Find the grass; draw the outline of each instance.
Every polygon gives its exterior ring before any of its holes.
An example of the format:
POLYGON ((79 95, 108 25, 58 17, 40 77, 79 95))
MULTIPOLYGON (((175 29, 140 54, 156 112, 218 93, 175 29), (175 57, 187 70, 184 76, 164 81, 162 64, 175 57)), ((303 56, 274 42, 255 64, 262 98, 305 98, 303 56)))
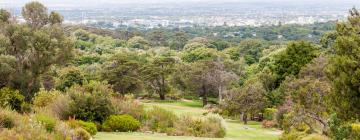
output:
MULTIPOLYGON (((241 122, 233 120, 226 120, 227 129, 227 133, 225 138, 216 138, 215 140, 277 140, 279 135, 281 134, 281 131, 274 129, 267 129, 261 128, 261 124, 257 122, 251 122, 247 125, 243 125, 241 122)), ((173 136, 166 136, 166 134, 152 133, 111 133, 99 132, 94 138, 94 140, 124 140, 122 139, 131 140, 214 140, 209 138, 191 137, 173 136)), ((200 116, 206 111, 202 109, 201 102, 197 101, 184 100, 179 102, 171 101, 155 101, 147 103, 144 103, 147 108, 151 108, 153 106, 158 106, 170 110, 179 115, 182 114, 190 114, 196 116, 200 116)))

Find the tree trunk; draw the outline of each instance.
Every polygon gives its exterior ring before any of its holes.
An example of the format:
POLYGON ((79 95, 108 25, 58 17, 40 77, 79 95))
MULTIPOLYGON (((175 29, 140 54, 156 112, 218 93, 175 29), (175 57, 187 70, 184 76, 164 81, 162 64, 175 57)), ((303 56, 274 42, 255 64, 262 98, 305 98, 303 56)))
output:
POLYGON ((160 100, 165 100, 165 94, 164 94, 160 92, 159 94, 160 98, 160 100))
POLYGON ((244 111, 243 117, 243 121, 246 126, 247 124, 247 120, 248 122, 247 118, 248 114, 245 112, 244 111))
POLYGON ((203 92, 203 97, 202 95, 203 99, 202 97, 203 101, 203 106, 206 106, 208 102, 207 99, 207 93, 206 88, 203 84, 202 88, 203 92))
POLYGON ((219 99, 219 104, 221 104, 223 99, 223 97, 222 93, 223 95, 222 90, 222 86, 220 86, 218 87, 218 91, 219 97, 218 95, 219 99))

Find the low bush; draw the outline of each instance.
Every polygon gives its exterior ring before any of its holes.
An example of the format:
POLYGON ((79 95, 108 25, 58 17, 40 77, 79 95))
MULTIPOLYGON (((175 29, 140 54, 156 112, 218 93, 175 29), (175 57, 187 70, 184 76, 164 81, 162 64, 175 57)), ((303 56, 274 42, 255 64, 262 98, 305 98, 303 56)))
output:
POLYGON ((8 109, 4 109, 0 108, 0 128, 9 128, 7 129, 13 128, 16 124, 16 120, 19 118, 17 113, 12 111, 8 109))
POLYGON ((114 109, 114 114, 120 115, 123 114, 127 114, 132 116, 138 120, 142 121, 142 120, 146 119, 146 114, 144 108, 144 106, 138 101, 137 101, 130 97, 127 97, 123 98, 112 98, 111 101, 112 105, 114 109))
POLYGON ((277 109, 273 108, 266 108, 263 115, 264 115, 264 119, 267 120, 274 120, 277 113, 277 109))
POLYGON ((72 128, 76 128, 80 127, 87 131, 91 136, 97 135, 95 134, 98 132, 96 124, 91 122, 87 122, 80 120, 69 119, 71 120, 67 121, 67 124, 72 128))
POLYGON ((280 140, 300 140, 306 136, 307 134, 304 132, 294 131, 292 131, 288 133, 283 133, 279 139, 280 140))
POLYGON ((91 136, 87 131, 80 127, 75 127, 73 128, 68 125, 68 123, 62 122, 60 122, 56 127, 55 135, 56 139, 57 140, 90 140, 91 138, 91 136))
POLYGON ((33 105, 36 107, 45 107, 47 106, 55 100, 61 93, 62 92, 54 90, 52 91, 47 91, 43 89, 42 89, 37 93, 36 94, 33 100, 33 105))
POLYGON ((174 127, 175 121, 179 118, 172 112, 156 106, 155 105, 152 109, 147 112, 148 119, 146 123, 148 126, 152 131, 161 132, 166 132, 167 129, 173 127, 174 127))
POLYGON ((135 131, 139 129, 141 124, 140 123, 140 122, 131 116, 129 115, 111 115, 110 117, 105 120, 102 126, 102 127, 104 131, 117 132, 122 132, 135 131))
POLYGON ((329 140, 331 139, 323 135, 317 134, 312 134, 310 135, 309 135, 301 139, 302 140, 329 140))
POLYGON ((329 124, 331 138, 335 140, 339 140, 348 139, 351 133, 352 126, 351 126, 347 124, 343 124, 343 123, 337 116, 337 114, 332 114, 330 117, 328 124, 329 124))
POLYGON ((82 121, 81 120, 79 121, 78 122, 80 126, 80 127, 84 129, 88 132, 93 136, 96 135, 97 131, 98 133, 97 128, 95 123, 82 121))
POLYGON ((355 124, 351 124, 351 130, 350 139, 359 140, 360 138, 360 124, 358 123, 353 123, 355 124))
POLYGON ((16 126, 10 129, 3 129, 0 133, 0 139, 3 140, 55 140, 56 138, 55 134, 53 133, 49 133, 43 126, 43 125, 35 121, 32 121, 32 119, 27 117, 28 116, 23 116, 18 120, 19 122, 18 126, 16 126))
POLYGON ((182 116, 175 124, 174 128, 172 128, 168 129, 167 133, 168 135, 181 136, 189 136, 204 137, 223 138, 226 134, 226 132, 223 118, 218 115, 210 114, 203 118, 194 118, 190 116, 182 116))
POLYGON ((70 110, 70 106, 71 98, 67 95, 61 95, 54 99, 54 101, 52 103, 47 106, 51 111, 53 114, 53 115, 62 120, 67 120, 71 114, 70 110))
POLYGON ((68 94, 70 98, 69 109, 69 116, 73 116, 77 119, 86 121, 97 122, 102 123, 106 118, 112 114, 113 114, 113 108, 111 102, 111 97, 110 95, 111 93, 108 88, 108 85, 104 85, 104 83, 96 82, 89 82, 91 83, 87 83, 82 86, 73 86, 73 87, 69 89, 68 94))
POLYGON ((76 128, 75 130, 75 134, 76 140, 90 140, 91 138, 91 136, 85 129, 81 128, 76 128))
POLYGON ((277 126, 277 122, 273 120, 264 120, 262 123, 262 127, 265 128, 273 128, 277 126))
POLYGON ((10 88, 5 87, 0 89, 0 107, 7 108, 5 107, 10 107, 10 108, 20 112, 21 111, 22 111, 23 104, 25 103, 25 98, 18 90, 14 90, 10 88))
POLYGON ((42 125, 43 125, 48 132, 53 132, 55 128, 57 121, 57 120, 47 115, 40 114, 36 114, 35 117, 36 121, 37 121, 42 125))

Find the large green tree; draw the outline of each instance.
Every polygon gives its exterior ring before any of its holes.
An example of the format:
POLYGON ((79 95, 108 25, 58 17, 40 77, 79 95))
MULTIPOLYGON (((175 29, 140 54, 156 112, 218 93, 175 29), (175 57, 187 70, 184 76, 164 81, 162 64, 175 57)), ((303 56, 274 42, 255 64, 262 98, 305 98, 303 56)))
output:
POLYGON ((141 72, 140 70, 146 61, 145 57, 136 53, 132 52, 120 52, 111 57, 109 62, 105 64, 105 68, 103 73, 102 75, 103 79, 108 81, 109 83, 113 85, 114 90, 122 94, 133 93, 134 93, 142 89, 143 84, 143 80, 141 76, 141 72))
POLYGON ((165 54, 160 56, 156 56, 153 60, 149 61, 151 62, 143 67, 142 68, 142 75, 147 86, 151 90, 158 94, 161 100, 165 100, 165 96, 166 94, 169 90, 168 77, 175 71, 174 69, 174 65, 176 62, 174 58, 169 54, 165 54))
POLYGON ((1 74, 9 79, 7 81, 7 86, 11 86, 12 88, 20 90, 22 94, 24 94, 27 100, 37 91, 40 85, 39 78, 41 75, 48 71, 51 66, 55 64, 63 64, 72 56, 73 41, 65 35, 64 31, 60 24, 48 25, 48 19, 46 7, 37 2, 31 2, 24 7, 22 12, 27 24, 16 23, 14 22, 4 23, 0 28, 0 50, 0 54, 2 57, 0 64, 6 67, 5 71, 1 66, 1 74))
POLYGON ((274 57, 274 64, 271 68, 274 73, 277 74, 278 78, 278 84, 280 84, 286 77, 290 75, 294 75, 296 76, 298 74, 302 67, 309 63, 313 58, 317 57, 318 54, 317 47, 312 44, 309 42, 301 41, 297 41, 299 42, 290 42, 285 50, 274 57))
POLYGON ((329 79, 331 80, 334 91, 331 96, 331 102, 330 102, 340 118, 347 120, 358 119, 360 118, 360 53, 360 13, 355 9, 350 10, 350 15, 347 22, 339 23, 337 24, 336 31, 337 36, 333 45, 334 53, 331 59, 327 70, 329 79))

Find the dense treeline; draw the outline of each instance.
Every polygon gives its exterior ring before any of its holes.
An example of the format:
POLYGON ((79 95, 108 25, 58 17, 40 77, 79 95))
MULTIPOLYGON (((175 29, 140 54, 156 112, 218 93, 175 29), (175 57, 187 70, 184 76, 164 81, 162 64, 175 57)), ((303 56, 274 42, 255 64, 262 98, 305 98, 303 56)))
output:
POLYGON ((0 127, 7 130, 0 129, 0 136, 10 136, 14 134, 26 140, 28 135, 23 133, 29 123, 14 120, 14 118, 28 118, 38 120, 44 128, 44 132, 30 129, 29 133, 40 133, 46 137, 54 137, 54 139, 87 139, 98 131, 151 131, 162 132, 172 135, 181 135, 211 137, 224 137, 225 130, 220 116, 211 114, 200 120, 186 116, 179 118, 172 113, 160 108, 146 110, 133 98, 142 99, 178 100, 185 99, 201 100, 205 108, 215 108, 210 111, 229 118, 240 119, 245 123, 249 120, 263 121, 263 127, 276 127, 285 131, 281 139, 290 140, 308 137, 319 137, 337 139, 358 139, 360 134, 359 113, 359 72, 358 57, 360 45, 360 14, 356 9, 352 9, 347 22, 337 22, 335 31, 331 23, 308 25, 283 25, 264 27, 240 27, 188 28, 171 30, 163 28, 144 31, 136 30, 123 30, 111 31, 99 29, 62 25, 63 17, 55 12, 48 13, 47 8, 37 2, 31 2, 23 8, 22 14, 26 22, 19 23, 5 10, 0 10, 0 107, 9 109, 0 109, 0 127), (10 110, 34 115, 22 115, 10 110), (230 32, 237 34, 233 36, 225 36, 230 32), (201 122, 200 128, 192 128, 201 122), (187 125, 189 122, 195 125, 187 125))

